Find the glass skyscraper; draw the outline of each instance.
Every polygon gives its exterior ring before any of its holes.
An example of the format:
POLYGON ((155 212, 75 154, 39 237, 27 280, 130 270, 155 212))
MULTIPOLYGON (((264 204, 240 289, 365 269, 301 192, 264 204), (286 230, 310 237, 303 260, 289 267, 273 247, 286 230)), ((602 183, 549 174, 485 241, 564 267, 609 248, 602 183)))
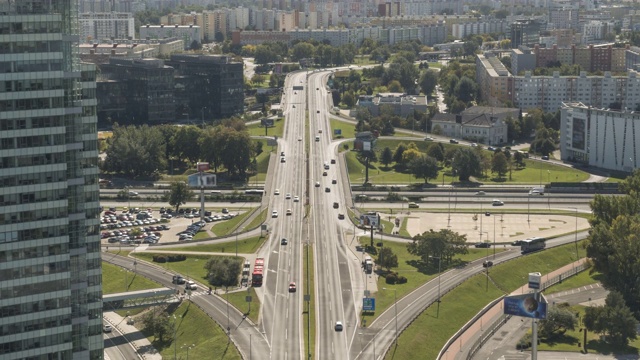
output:
POLYGON ((58 360, 103 359, 101 271, 99 224, 98 150, 96 122, 95 69, 93 65, 80 63, 77 48, 79 43, 77 0, 0 0, 0 359, 58 360))

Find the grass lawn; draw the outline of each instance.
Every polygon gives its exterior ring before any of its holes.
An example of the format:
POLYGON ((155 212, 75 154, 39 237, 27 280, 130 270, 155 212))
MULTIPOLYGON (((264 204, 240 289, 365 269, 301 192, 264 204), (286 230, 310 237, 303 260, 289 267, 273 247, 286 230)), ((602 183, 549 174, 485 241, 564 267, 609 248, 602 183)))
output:
MULTIPOLYGON (((303 332, 305 347, 305 351, 310 348, 311 359, 313 359, 315 355, 315 306, 314 301, 315 297, 314 272, 314 259, 313 248, 306 244, 302 246, 305 256, 303 256, 303 279, 309 279, 309 283, 304 285, 309 289, 308 293, 310 300, 308 303, 303 304, 303 332), (310 326, 306 326, 308 321, 310 326), (308 249, 308 258, 306 255, 308 249), (309 271, 307 274, 307 267, 309 271)), ((307 294, 307 290, 299 289, 299 291, 303 291, 303 294, 307 294)))
POLYGON ((330 126, 332 139, 345 138, 355 138, 355 126, 354 124, 338 120, 334 118, 330 118, 330 126), (341 135, 339 136, 335 135, 335 129, 341 129, 341 135))
POLYGON ((270 159, 271 147, 266 145, 266 140, 257 140, 263 143, 263 152, 257 156, 256 160, 257 164, 257 174, 248 178, 247 184, 250 184, 258 182, 263 182, 265 181, 270 159))
MULTIPOLYGON (((404 284, 397 284, 393 285, 387 284, 385 279, 381 276, 378 280, 378 291, 375 295, 376 301, 376 313, 363 313, 362 317, 369 324, 380 314, 385 311, 388 307, 393 305, 394 299, 394 292, 391 290, 386 291, 382 288, 392 289, 396 289, 398 298, 402 297, 434 278, 438 275, 437 260, 432 267, 420 269, 419 257, 409 254, 407 250, 407 244, 385 241, 384 246, 392 249, 393 253, 397 255, 399 267, 391 269, 400 275, 406 277, 408 281, 404 284)), ((446 271, 447 267, 452 267, 472 261, 486 256, 486 249, 482 249, 470 248, 468 254, 459 256, 454 260, 454 264, 442 264, 442 272, 446 271)), ((370 237, 360 237, 359 240, 362 245, 370 245, 370 237)), ((374 237, 374 245, 380 240, 374 237)), ((372 258, 377 258, 373 254, 372 258)))
MULTIPOLYGON (((231 255, 235 255, 236 244, 235 240, 217 243, 196 245, 187 247, 183 247, 171 248, 172 251, 183 251, 206 252, 218 252, 222 253, 226 252, 231 255)), ((244 254, 254 253, 267 238, 258 236, 239 240, 238 241, 238 252, 244 254)))
MULTIPOLYGON (((253 287, 247 287, 246 291, 242 291, 232 292, 228 293, 228 297, 229 303, 236 307, 240 311, 245 314, 248 314, 248 316, 254 323, 258 322, 260 307, 260 302, 258 297, 253 287), (246 296, 251 296, 251 303, 246 302, 246 296)), ((227 294, 222 294, 220 295, 223 299, 227 299, 227 294)))
POLYGON ((430 306, 400 335, 398 347, 391 350, 385 359, 400 359, 411 358, 413 354, 419 353, 424 359, 434 359, 447 340, 481 309, 487 304, 501 295, 513 291, 527 282, 529 272, 533 269, 544 274, 561 267, 575 260, 574 243, 527 255, 521 258, 497 265, 491 268, 490 275, 493 281, 489 282, 488 291, 486 277, 482 274, 476 275, 442 297, 438 316, 436 316, 437 304, 430 306))
POLYGON ((259 226, 266 221, 268 210, 269 209, 263 209, 251 222, 242 229, 242 231, 247 230, 249 230, 255 228, 259 226))
MULTIPOLYGON (((575 169, 540 161, 525 160, 526 165, 524 169, 513 171, 512 180, 508 180, 508 176, 504 179, 491 178, 479 179, 482 183, 488 184, 492 183, 499 184, 533 184, 553 182, 580 182, 589 179, 588 173, 575 169)), ((422 183, 422 180, 415 179, 412 174, 396 172, 392 164, 387 168, 379 162, 371 162, 369 176, 371 182, 375 184, 399 184, 422 183)), ((356 158, 356 152, 351 151, 346 156, 350 180, 355 183, 361 183, 364 178, 363 174, 364 166, 356 158)), ((412 142, 387 139, 377 140, 376 150, 381 153, 384 148, 388 147, 393 151, 402 141, 406 145, 412 142)), ((446 175, 450 174, 450 169, 442 169, 436 179, 430 181, 430 183, 442 183, 444 173, 444 183, 450 183, 458 180, 446 175)), ((413 141, 421 152, 425 152, 432 143, 419 140, 413 141)), ((443 144, 446 148, 455 145, 443 144)))
MULTIPOLYGON (((184 261, 160 263, 154 263, 166 269, 167 272, 173 273, 177 273, 188 279, 192 279, 204 284, 208 284, 206 277, 206 271, 204 267, 207 261, 211 258, 216 256, 210 255, 186 255, 187 259, 184 261)), ((157 254, 149 252, 143 253, 131 253, 131 255, 142 260, 148 261, 149 263, 153 263, 153 255, 161 255, 165 256, 168 254, 157 254)), ((167 274, 167 278, 172 275, 167 274)), ((243 257, 238 259, 243 260, 243 257)), ((235 258, 235 256, 228 256, 235 258)))
MULTIPOLYGON (((267 128, 266 136, 271 136, 271 137, 275 136, 282 137, 283 133, 284 125, 284 118, 277 118, 274 122, 274 126, 267 128)), ((254 124, 247 126, 248 131, 251 136, 265 136, 265 128, 259 122, 254 124)))
POLYGON ((185 359, 188 351, 190 357, 194 359, 241 359, 240 355, 233 343, 229 342, 225 331, 213 320, 204 312, 190 302, 186 301, 176 308, 169 307, 169 310, 162 314, 170 317, 173 322, 173 316, 176 316, 176 342, 173 341, 173 334, 167 336, 161 341, 155 339, 153 335, 143 331, 164 359, 172 359, 176 351, 178 359, 185 359), (189 349, 184 344, 195 345, 189 349))
POLYGON ((363 55, 365 56, 356 56, 354 59, 354 64, 359 65, 371 65, 376 64, 376 62, 370 59, 371 58, 367 55, 363 55))
POLYGON ((439 62, 428 62, 429 68, 442 68, 443 65, 439 62))
POLYGON ((236 216, 231 219, 218 223, 212 226, 211 231, 217 236, 224 236, 230 233, 235 230, 239 223, 241 223, 247 217, 252 213, 251 209, 246 209, 248 210, 236 216))
POLYGON ((143 276, 137 276, 135 272, 107 263, 103 261, 102 264, 102 290, 103 294, 110 294, 123 292, 157 288, 163 287, 162 285, 143 276))
POLYGON ((408 237, 412 237, 411 236, 408 232, 407 227, 408 222, 408 218, 404 217, 406 218, 402 218, 399 233, 399 235, 408 237))

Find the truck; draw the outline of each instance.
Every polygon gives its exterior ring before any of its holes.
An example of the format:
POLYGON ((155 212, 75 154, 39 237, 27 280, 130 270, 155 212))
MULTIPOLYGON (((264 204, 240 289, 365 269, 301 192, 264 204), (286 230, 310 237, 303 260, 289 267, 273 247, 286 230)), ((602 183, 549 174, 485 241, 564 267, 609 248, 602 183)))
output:
POLYGON ((363 261, 363 266, 367 274, 371 274, 373 271, 373 262, 370 256, 365 256, 364 260, 363 261))
POLYGON ((529 191, 529 195, 544 195, 545 190, 544 186, 540 186, 542 187, 534 187, 529 191))

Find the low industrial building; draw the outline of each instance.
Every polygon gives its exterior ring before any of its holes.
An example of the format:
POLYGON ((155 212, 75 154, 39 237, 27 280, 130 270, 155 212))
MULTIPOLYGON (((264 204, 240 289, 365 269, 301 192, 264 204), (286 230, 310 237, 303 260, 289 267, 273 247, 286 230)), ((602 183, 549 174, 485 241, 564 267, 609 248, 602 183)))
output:
POLYGON ((402 93, 379 93, 374 96, 368 95, 360 96, 357 103, 357 107, 362 107, 368 109, 373 116, 379 116, 381 113, 381 107, 387 107, 391 109, 395 115, 405 117, 415 112, 427 112, 427 100, 426 96, 409 95, 402 93))

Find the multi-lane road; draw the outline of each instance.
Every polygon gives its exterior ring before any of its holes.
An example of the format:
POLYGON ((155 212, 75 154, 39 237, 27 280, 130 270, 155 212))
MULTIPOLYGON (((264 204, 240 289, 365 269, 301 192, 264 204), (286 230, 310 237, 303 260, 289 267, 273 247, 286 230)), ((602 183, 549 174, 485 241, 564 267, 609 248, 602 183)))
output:
MULTIPOLYGON (((267 268, 263 286, 255 289, 262 303, 260 320, 253 325, 238 311, 227 312, 227 303, 215 296, 200 296, 192 299, 224 327, 229 323, 230 337, 245 356, 249 353, 260 354, 260 359, 299 359, 307 357, 304 334, 304 295, 308 293, 302 266, 304 244, 310 244, 314 257, 315 325, 315 348, 308 350, 318 359, 346 359, 369 358, 377 345, 377 357, 393 342, 396 318, 401 328, 405 326, 438 296, 436 282, 430 282, 398 301, 398 315, 389 310, 366 328, 362 328, 358 318, 365 286, 361 268, 348 249, 342 234, 353 226, 348 220, 338 220, 338 213, 345 213, 352 196, 345 170, 337 155, 338 142, 332 142, 328 113, 333 104, 325 86, 329 72, 304 73, 300 72, 287 76, 283 101, 284 113, 286 118, 283 136, 278 141, 278 153, 272 156, 268 178, 264 187, 270 213, 276 211, 266 222, 271 236, 256 256, 265 258, 267 268), (339 320, 343 325, 342 331, 336 331, 335 325, 339 320), (290 291, 291 282, 296 283, 296 292, 290 291), (287 238, 287 245, 282 244, 282 238, 287 238)), ((442 207, 454 201, 458 208, 475 208, 486 203, 488 209, 493 198, 505 200, 506 208, 560 208, 579 207, 586 210, 590 195, 564 196, 560 193, 534 197, 508 189, 494 189, 480 197, 469 191, 430 191, 418 193, 424 198, 421 207, 442 207)), ((440 287, 443 292, 472 274, 482 270, 481 260, 462 269, 455 269, 442 275, 440 287)), ((171 277, 157 268, 139 263, 136 268, 138 272, 169 287, 171 277)), ((402 208, 405 204, 373 203, 355 204, 367 208, 402 208)), ((129 268, 131 260, 110 256, 107 261, 129 268)), ((514 250, 497 255, 498 262, 520 255, 514 250)), ((573 241, 572 237, 553 241, 573 241)), ((381 194, 368 193, 372 196, 385 196, 381 194)))

